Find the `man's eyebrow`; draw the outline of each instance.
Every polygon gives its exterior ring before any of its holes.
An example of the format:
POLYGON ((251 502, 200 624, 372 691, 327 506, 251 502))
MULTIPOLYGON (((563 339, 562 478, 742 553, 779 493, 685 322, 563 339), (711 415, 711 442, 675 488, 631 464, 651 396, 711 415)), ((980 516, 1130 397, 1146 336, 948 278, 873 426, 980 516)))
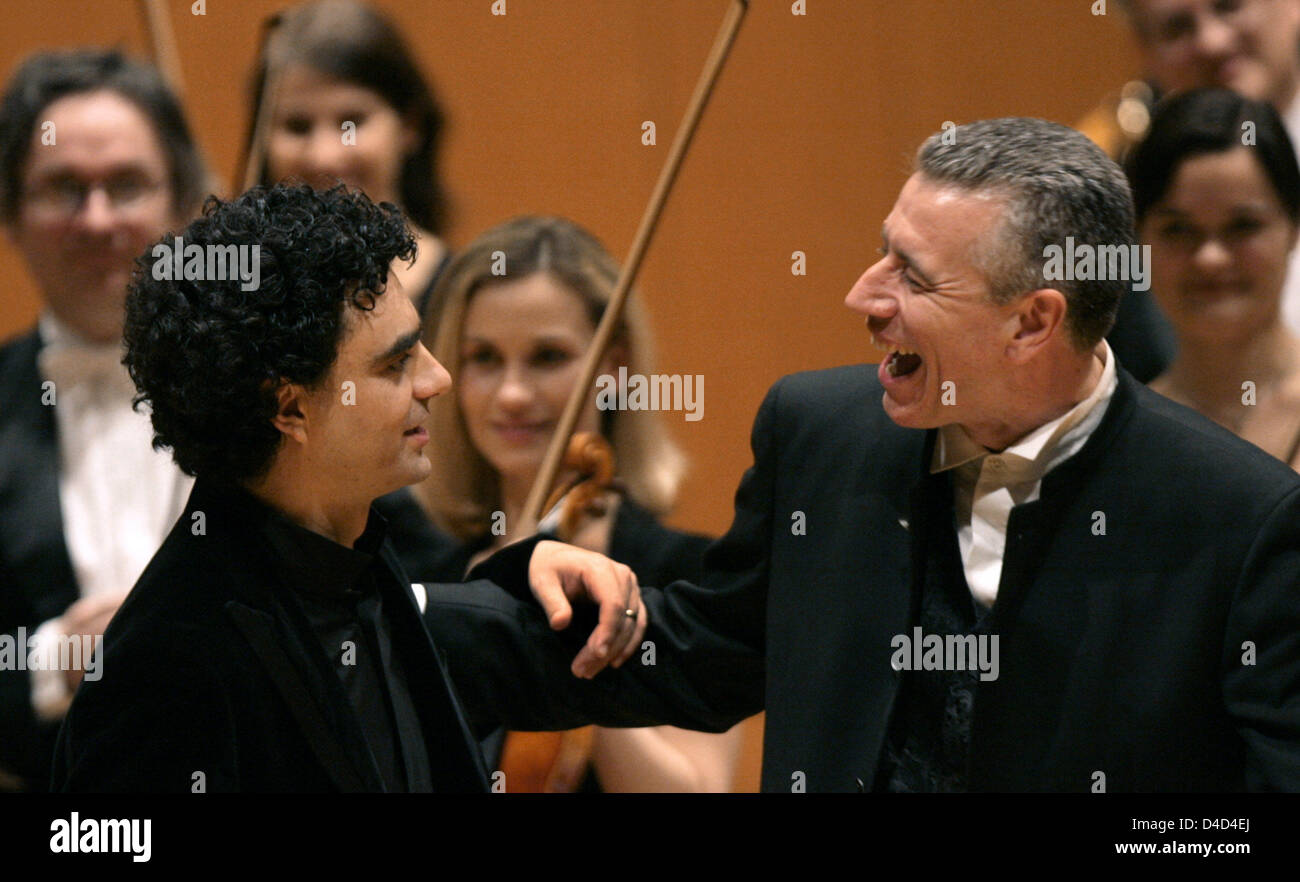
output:
POLYGON ((373 364, 379 365, 410 349, 419 341, 421 334, 420 328, 417 328, 400 337, 386 350, 373 360, 373 364))
POLYGON ((892 253, 908 266, 926 287, 936 287, 930 278, 910 255, 895 246, 890 246, 887 227, 882 224, 881 235, 885 250, 892 253))

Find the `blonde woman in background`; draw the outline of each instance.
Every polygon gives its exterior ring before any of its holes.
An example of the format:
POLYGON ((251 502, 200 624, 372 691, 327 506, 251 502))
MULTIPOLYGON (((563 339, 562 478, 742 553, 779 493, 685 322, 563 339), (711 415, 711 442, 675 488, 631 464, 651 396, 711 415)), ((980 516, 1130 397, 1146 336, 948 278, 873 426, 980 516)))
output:
MULTIPOLYGON (((414 490, 438 527, 460 541, 459 549, 433 578, 461 580, 467 566, 518 537, 514 529, 620 269, 595 238, 568 220, 549 217, 520 217, 485 232, 452 261, 434 294, 442 312, 437 328, 426 324, 426 344, 454 376, 453 394, 433 403, 430 419, 432 475, 414 490)), ((670 438, 658 412, 597 410, 594 389, 576 431, 601 434, 613 449, 616 477, 613 487, 603 490, 568 540, 631 566, 641 584, 662 585, 679 578, 698 579, 707 538, 666 528, 658 520, 674 503, 685 459, 670 438)), ((519 777, 530 778, 532 790, 729 791, 741 746, 739 730, 717 735, 670 728, 612 729, 593 727, 566 735, 552 746, 555 762, 521 776, 507 771, 507 790, 517 791, 519 777)), ((632 299, 599 374, 650 374, 652 353, 648 324, 632 299)), ((525 733, 510 733, 502 766, 520 754, 525 733)))

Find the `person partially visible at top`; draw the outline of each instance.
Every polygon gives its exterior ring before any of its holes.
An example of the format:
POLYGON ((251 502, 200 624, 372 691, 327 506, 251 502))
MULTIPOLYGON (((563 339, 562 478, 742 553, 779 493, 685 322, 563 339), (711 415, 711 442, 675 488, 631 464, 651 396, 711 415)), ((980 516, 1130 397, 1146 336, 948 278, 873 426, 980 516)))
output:
POLYGON ((442 238, 449 201, 438 171, 438 155, 445 117, 430 85, 395 25, 370 5, 352 0, 317 0, 292 7, 271 17, 254 72, 249 134, 254 180, 264 185, 293 178, 323 189, 338 183, 363 191, 374 202, 391 202, 401 207, 416 237, 418 252, 414 264, 397 263, 391 268, 423 316, 431 306, 431 294, 450 253, 442 238), (260 117, 265 117, 264 144, 254 145, 260 117))

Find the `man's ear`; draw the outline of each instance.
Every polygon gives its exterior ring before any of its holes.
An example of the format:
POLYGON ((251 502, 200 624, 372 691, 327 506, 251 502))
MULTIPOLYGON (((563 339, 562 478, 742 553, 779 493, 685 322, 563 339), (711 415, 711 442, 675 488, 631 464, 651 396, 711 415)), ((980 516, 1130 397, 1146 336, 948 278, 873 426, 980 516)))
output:
POLYGON ((1065 321, 1068 305, 1064 293, 1054 288, 1042 288, 1028 293, 1019 300, 1015 314, 1017 325, 1007 348, 1007 355, 1013 362, 1024 363, 1036 356, 1058 335, 1065 332, 1065 321))
POLYGON ((289 438, 303 444, 307 439, 307 418, 304 407, 306 396, 306 392, 302 386, 282 381, 276 392, 277 408, 272 423, 277 429, 289 438))

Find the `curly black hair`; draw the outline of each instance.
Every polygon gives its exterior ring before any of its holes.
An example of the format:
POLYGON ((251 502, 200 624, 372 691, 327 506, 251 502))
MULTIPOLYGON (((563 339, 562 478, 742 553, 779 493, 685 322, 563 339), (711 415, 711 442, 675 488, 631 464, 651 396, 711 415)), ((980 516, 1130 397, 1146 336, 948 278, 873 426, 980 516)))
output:
MULTIPOLYGON (((170 448, 179 467, 187 474, 243 482, 263 476, 272 464, 283 435, 271 422, 277 410, 277 389, 286 382, 313 388, 323 381, 335 359, 343 333, 345 306, 368 312, 385 289, 389 267, 393 259, 413 260, 417 246, 399 209, 390 203, 374 204, 362 194, 338 186, 322 193, 304 185, 255 188, 227 203, 210 196, 201 216, 180 233, 187 251, 192 246, 260 246, 260 285, 247 292, 237 272, 228 280, 155 279, 155 245, 139 258, 127 295, 123 359, 138 390, 134 406, 150 406, 155 449, 170 448)), ((175 247, 170 234, 158 243, 175 247)))

